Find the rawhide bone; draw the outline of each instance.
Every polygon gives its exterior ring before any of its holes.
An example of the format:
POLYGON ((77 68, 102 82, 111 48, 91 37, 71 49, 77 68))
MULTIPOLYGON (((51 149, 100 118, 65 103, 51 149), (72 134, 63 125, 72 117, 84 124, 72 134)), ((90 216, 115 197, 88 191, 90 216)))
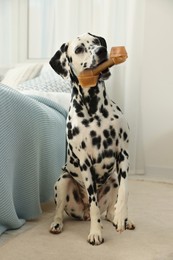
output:
POLYGON ((128 56, 126 50, 124 46, 119 46, 117 47, 112 47, 111 50, 110 54, 109 59, 104 62, 93 69, 87 69, 81 72, 78 77, 79 83, 82 87, 91 87, 96 86, 99 76, 100 73, 106 69, 113 66, 114 65, 119 64, 123 62, 127 59, 128 56))

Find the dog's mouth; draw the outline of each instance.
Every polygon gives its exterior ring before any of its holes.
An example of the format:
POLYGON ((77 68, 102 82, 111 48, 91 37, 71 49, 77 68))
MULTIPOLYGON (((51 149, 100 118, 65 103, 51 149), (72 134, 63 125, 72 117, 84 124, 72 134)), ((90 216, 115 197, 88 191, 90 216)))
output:
MULTIPOLYGON (((99 80, 107 80, 110 76, 111 74, 109 69, 108 68, 106 69, 100 73, 99 78, 99 80)), ((104 60, 97 65, 97 66, 105 62, 107 59, 104 59, 104 60)))
POLYGON ((111 74, 109 69, 105 69, 107 70, 102 71, 99 76, 99 80, 107 80, 110 76, 111 74))
MULTIPOLYGON (((94 69, 98 67, 98 66, 108 60, 107 55, 103 55, 105 56, 103 57, 100 56, 99 58, 99 62, 97 62, 94 58, 92 65, 88 68, 84 69, 87 70, 94 69)), ((107 80, 109 78, 111 74, 109 68, 106 69, 99 74, 99 80, 102 81, 107 80)))

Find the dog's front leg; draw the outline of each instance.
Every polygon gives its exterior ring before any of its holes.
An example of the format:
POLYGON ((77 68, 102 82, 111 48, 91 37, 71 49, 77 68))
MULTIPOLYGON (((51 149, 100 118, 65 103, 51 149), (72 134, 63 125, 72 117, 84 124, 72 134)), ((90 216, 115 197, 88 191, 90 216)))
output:
POLYGON ((121 177, 121 180, 118 193, 118 199, 116 204, 115 205, 115 213, 113 221, 113 223, 117 231, 120 232, 124 231, 126 229, 126 225, 128 220, 128 210, 127 206, 128 200, 127 181, 127 179, 122 179, 121 177))
POLYGON ((69 187, 69 185, 73 182, 71 181, 71 177, 68 173, 64 173, 58 180, 55 184, 54 189, 54 193, 56 206, 56 210, 54 218, 54 220, 51 224, 50 228, 50 232, 54 234, 58 234, 62 232, 63 226, 63 214, 66 202, 66 198, 69 187))
POLYGON ((97 205, 97 203, 96 201, 92 201, 90 204, 90 213, 91 221, 90 228, 90 232, 88 236, 88 242, 93 245, 99 245, 104 242, 104 239, 102 238, 101 227, 100 211, 97 205))
POLYGON ((104 238, 103 240, 102 235, 101 228, 102 230, 101 223, 101 219, 100 210, 98 206, 97 194, 96 190, 96 186, 92 177, 90 169, 83 171, 82 172, 83 179, 88 196, 90 208, 90 217, 91 221, 90 228, 90 232, 88 236, 88 242, 93 245, 99 245, 104 242, 104 238))
POLYGON ((132 227, 134 227, 132 223, 128 220, 128 174, 129 164, 128 157, 128 153, 122 150, 119 155, 118 162, 119 160, 119 174, 118 178, 120 183, 119 186, 117 203, 115 205, 115 213, 113 221, 114 226, 115 226, 117 231, 120 232, 124 231, 126 229, 135 229, 132 227))

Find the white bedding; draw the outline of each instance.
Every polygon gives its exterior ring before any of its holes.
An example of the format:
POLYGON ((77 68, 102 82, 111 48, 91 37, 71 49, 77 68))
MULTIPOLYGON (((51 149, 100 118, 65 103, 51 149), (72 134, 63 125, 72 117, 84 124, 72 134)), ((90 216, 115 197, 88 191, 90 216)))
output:
POLYGON ((69 106, 71 97, 71 94, 70 93, 60 92, 46 92, 31 90, 22 90, 24 91, 19 91, 22 93, 26 95, 40 96, 43 97, 47 98, 57 103, 61 106, 67 111, 69 110, 69 106))
POLYGON ((25 63, 23 64, 18 64, 13 68, 8 70, 3 79, 1 83, 2 83, 26 95, 39 96, 47 98, 57 103, 63 107, 68 112, 70 102, 71 94, 70 95, 71 89, 70 81, 66 81, 56 73, 54 71, 50 66, 49 63, 25 63))
POLYGON ((18 85, 30 79, 32 79, 38 76, 40 73, 43 66, 43 64, 39 63, 23 63, 25 64, 20 64, 8 70, 5 75, 1 82, 3 84, 15 89, 19 86, 18 85))

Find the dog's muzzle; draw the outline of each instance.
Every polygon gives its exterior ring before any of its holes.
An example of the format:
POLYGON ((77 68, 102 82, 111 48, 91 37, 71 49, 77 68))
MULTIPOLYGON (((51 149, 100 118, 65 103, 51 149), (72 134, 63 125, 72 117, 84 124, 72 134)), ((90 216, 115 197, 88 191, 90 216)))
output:
MULTIPOLYGON (((105 47, 99 47, 96 51, 95 53, 98 57, 98 62, 97 66, 104 62, 108 59, 108 55, 107 50, 105 47)), ((105 70, 100 73, 99 80, 105 80, 109 78, 111 74, 109 70, 110 69, 107 69, 105 70)))

